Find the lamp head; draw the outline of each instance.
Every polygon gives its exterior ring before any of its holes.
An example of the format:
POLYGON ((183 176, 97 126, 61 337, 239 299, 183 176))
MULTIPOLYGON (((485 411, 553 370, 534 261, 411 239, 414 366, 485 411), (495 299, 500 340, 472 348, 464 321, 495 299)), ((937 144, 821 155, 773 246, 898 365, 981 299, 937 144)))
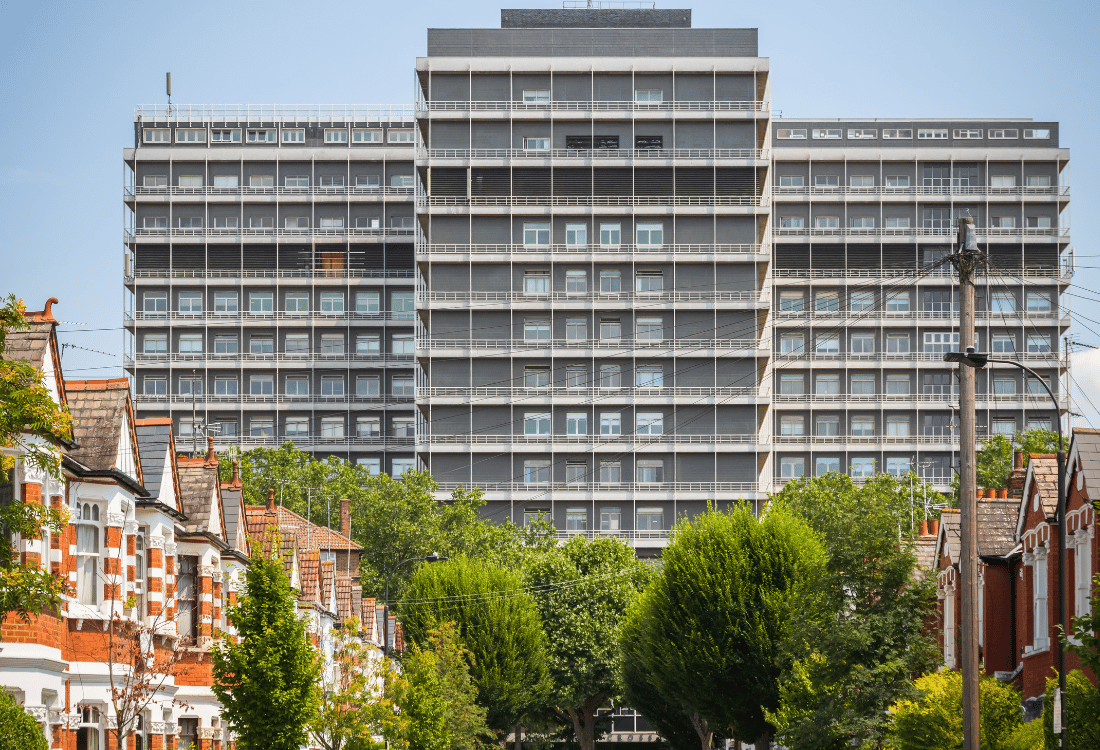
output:
POLYGON ((988 354, 976 352, 974 347, 968 346, 965 352, 949 352, 944 354, 943 361, 948 362, 955 362, 972 368, 979 369, 985 367, 988 361, 988 354))
POLYGON ((441 556, 437 553, 433 552, 424 558, 425 562, 429 563, 444 562, 449 560, 449 558, 445 556, 441 556))

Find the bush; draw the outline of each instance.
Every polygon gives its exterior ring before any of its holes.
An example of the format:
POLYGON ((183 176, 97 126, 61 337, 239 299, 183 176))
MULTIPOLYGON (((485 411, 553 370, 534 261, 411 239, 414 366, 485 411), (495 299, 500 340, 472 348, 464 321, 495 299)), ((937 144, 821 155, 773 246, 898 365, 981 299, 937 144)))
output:
POLYGON ((42 730, 34 719, 24 712, 22 705, 9 696, 2 686, 0 686, 0 750, 48 750, 48 745, 42 730))
POLYGON ((1035 720, 1028 723, 1020 725, 1003 744, 1001 750, 1045 750, 1045 739, 1043 723, 1039 720, 1035 720))
MULTIPOLYGON (((896 750, 924 750, 931 748, 946 750, 962 747, 962 675, 955 671, 945 671, 917 679, 916 687, 923 695, 917 700, 901 700, 890 709, 893 715, 892 734, 896 750)), ((984 678, 980 683, 981 750, 1001 750, 1009 739, 1022 724, 1019 696, 1013 688, 992 678, 984 678)))
MULTIPOLYGON (((1100 692, 1080 670, 1073 670, 1067 676, 1067 697, 1066 713, 1067 747, 1071 750, 1095 750, 1100 747, 1100 692)), ((1057 750, 1059 745, 1053 729, 1053 696, 1058 687, 1058 678, 1051 678, 1047 680, 1046 691, 1048 698, 1044 703, 1042 720, 1045 738, 1045 747, 1049 750, 1057 750)))

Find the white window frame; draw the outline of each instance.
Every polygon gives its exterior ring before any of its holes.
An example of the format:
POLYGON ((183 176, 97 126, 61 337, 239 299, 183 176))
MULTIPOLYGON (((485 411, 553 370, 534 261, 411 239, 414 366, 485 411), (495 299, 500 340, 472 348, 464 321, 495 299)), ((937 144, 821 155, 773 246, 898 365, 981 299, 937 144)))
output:
POLYGON ((282 143, 300 143, 304 144, 305 138, 305 130, 300 128, 284 128, 282 131, 282 143))
POLYGON ((949 130, 944 128, 930 128, 928 129, 918 129, 917 134, 917 138, 923 140, 948 140, 949 130))
POLYGON ((780 460, 780 478, 785 479, 799 479, 805 477, 805 457, 782 457, 780 460))
POLYGON ((862 140, 877 139, 877 129, 869 129, 863 128, 861 129, 848 129, 847 134, 847 138, 850 140, 862 140))
POLYGON ((382 130, 379 128, 352 128, 352 143, 382 143, 382 130))
POLYGON ((781 128, 776 130, 776 138, 782 140, 803 140, 807 139, 807 128, 781 128))
POLYGON ((911 140, 913 137, 913 130, 908 128, 891 128, 891 129, 882 129, 882 136, 883 140, 911 140))
POLYGON ((387 143, 413 143, 415 140, 415 131, 412 129, 387 129, 387 143))
POLYGON ((246 142, 258 144, 273 144, 277 142, 278 135, 276 128, 249 128, 246 134, 246 142))
POLYGON ((348 144, 348 128, 329 128, 324 130, 324 140, 325 144, 348 144))
POLYGON ((210 133, 211 143, 241 143, 241 129, 212 129, 210 133))
POLYGON ((1019 129, 989 129, 987 136, 990 139, 1019 139, 1019 129))
POLYGON ((844 129, 836 128, 821 128, 812 130, 812 139, 835 140, 839 140, 843 138, 844 129))
POLYGON ((545 151, 549 151, 551 147, 549 136, 524 136, 522 142, 522 146, 524 150, 545 151))
POLYGON ((177 128, 175 132, 176 137, 175 140, 176 143, 206 143, 207 139, 207 130, 204 128, 177 128))
POLYGON ((172 130, 165 128, 143 128, 143 142, 149 144, 172 143, 172 130))
POLYGON ((524 222, 523 227, 523 245, 526 247, 549 247, 551 243, 551 222, 524 222))
POLYGON ((953 134, 953 139, 981 139, 983 131, 980 129, 954 129, 953 134))
POLYGON ((1023 134, 1023 139, 1051 139, 1051 129, 1039 129, 1033 128, 1031 129, 1024 129, 1023 134))

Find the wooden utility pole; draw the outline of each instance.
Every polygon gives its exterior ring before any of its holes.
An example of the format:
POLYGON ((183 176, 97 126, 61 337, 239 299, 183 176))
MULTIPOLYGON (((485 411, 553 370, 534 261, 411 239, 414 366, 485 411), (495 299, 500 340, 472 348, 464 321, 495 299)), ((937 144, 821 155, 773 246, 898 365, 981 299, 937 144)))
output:
MULTIPOLYGON (((980 750, 978 595, 978 573, 976 477, 976 411, 975 368, 960 363, 958 369, 960 384, 960 496, 962 550, 960 568, 962 582, 961 601, 961 668, 963 679, 962 709, 963 713, 963 750, 980 750)), ((978 251, 973 218, 960 218, 956 259, 960 288, 960 352, 975 348, 975 290, 974 277, 977 265, 978 251)))

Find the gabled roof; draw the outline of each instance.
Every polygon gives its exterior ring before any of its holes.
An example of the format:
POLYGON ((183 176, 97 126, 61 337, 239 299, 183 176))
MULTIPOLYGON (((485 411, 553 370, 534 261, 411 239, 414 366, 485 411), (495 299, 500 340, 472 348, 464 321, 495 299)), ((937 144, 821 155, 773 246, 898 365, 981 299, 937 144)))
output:
POLYGON ((935 571, 937 566, 936 551, 936 546, 937 538, 933 536, 926 536, 913 540, 911 543, 912 550, 917 562, 917 567, 914 573, 918 580, 931 571, 935 571))
MULTIPOLYGON (((1100 429, 1090 428, 1074 428, 1067 465, 1069 467, 1078 467, 1090 500, 1100 499, 1100 429)), ((1067 478, 1071 472, 1067 472, 1067 478)))
POLYGON ((1002 556, 1009 553, 1015 545, 1015 527, 1019 502, 1013 499, 985 498, 977 500, 978 547, 978 555, 983 556, 1002 556))
POLYGON ((213 442, 210 438, 208 455, 204 458, 177 458, 178 471, 180 484, 182 509, 187 518, 183 528, 189 533, 211 533, 224 539, 224 520, 220 493, 221 487, 219 476, 217 455, 213 450, 213 442))
POLYGON ((1023 535, 1029 508, 1036 512, 1040 510, 1033 504, 1036 499, 1041 503, 1041 512, 1044 518, 1052 517, 1056 513, 1058 496, 1058 480, 1057 457, 1053 454, 1040 454, 1032 453, 1028 464, 1023 496, 1019 502, 1016 531, 1017 540, 1023 535))
POLYGON ((233 464, 234 474, 233 479, 227 482, 221 482, 222 509, 225 522, 225 538, 230 547, 239 552, 247 554, 247 537, 243 515, 243 486, 239 474, 239 465, 235 460, 233 464))
POLYGON ((179 498, 180 492, 179 480, 175 455, 171 418, 148 418, 136 420, 135 429, 141 461, 142 472, 145 487, 151 496, 171 508, 180 510, 179 498))
POLYGON ((946 556, 953 564, 959 561, 961 546, 961 516, 958 509, 945 509, 941 512, 939 529, 939 533, 936 539, 935 554, 936 566, 939 567, 939 561, 946 556))
POLYGON ((56 332, 57 321, 52 314, 52 305, 58 303, 57 298, 50 298, 42 311, 25 313, 25 318, 29 328, 8 333, 3 354, 5 359, 26 362, 47 375, 51 375, 51 382, 46 383, 52 394, 63 407, 67 403, 56 332))
POLYGON ((246 513, 251 515, 260 514, 270 515, 274 517, 267 525, 274 523, 281 529, 292 531, 297 537, 299 546, 304 549, 313 549, 325 551, 342 550, 361 551, 362 547, 334 530, 313 523, 283 506, 270 506, 246 506, 246 513))
POLYGON ((73 418, 76 447, 67 452, 73 459, 94 471, 119 470, 131 475, 140 485, 143 481, 134 416, 127 378, 105 380, 77 380, 65 382, 69 408, 73 418))

